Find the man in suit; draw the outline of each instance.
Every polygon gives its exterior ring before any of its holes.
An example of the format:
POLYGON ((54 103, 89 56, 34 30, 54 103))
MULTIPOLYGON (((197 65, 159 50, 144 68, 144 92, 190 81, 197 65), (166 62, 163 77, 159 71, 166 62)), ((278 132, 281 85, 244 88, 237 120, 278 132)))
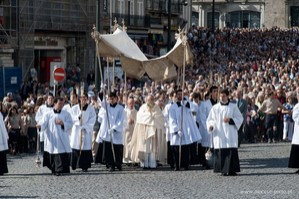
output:
POLYGON ((236 103, 243 117, 243 122, 238 131, 238 147, 240 147, 240 145, 243 139, 244 135, 244 124, 246 120, 246 116, 248 107, 248 105, 247 101, 242 98, 243 94, 242 90, 240 88, 236 90, 234 94, 234 101, 233 99, 232 103, 236 103))

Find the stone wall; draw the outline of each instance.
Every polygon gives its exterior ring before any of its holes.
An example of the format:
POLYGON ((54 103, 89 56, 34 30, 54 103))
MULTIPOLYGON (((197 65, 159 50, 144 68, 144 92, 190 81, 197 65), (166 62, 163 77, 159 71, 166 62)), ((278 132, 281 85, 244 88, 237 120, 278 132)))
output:
POLYGON ((264 24, 266 28, 270 28, 276 26, 283 28, 287 28, 288 25, 286 19, 286 4, 284 0, 265 0, 265 22, 264 24))
POLYGON ((14 60, 12 59, 12 55, 14 51, 13 49, 0 49, 0 67, 13 67, 14 65, 14 60))

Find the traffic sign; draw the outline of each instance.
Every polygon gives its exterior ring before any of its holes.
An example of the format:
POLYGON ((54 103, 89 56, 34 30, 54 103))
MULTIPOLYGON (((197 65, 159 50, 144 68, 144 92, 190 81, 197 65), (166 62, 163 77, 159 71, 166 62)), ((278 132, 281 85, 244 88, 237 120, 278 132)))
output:
POLYGON ((66 75, 65 72, 64 68, 60 67, 56 68, 55 67, 53 74, 53 76, 55 81, 60 82, 64 80, 66 75))

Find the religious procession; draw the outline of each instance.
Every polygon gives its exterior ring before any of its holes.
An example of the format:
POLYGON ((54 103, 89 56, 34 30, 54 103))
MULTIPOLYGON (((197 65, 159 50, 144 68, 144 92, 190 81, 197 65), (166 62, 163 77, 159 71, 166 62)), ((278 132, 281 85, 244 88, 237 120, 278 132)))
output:
POLYGON ((276 29, 262 31, 229 29, 213 33, 199 27, 193 27, 186 33, 179 31, 176 36, 177 42, 169 53, 156 59, 148 60, 135 43, 127 36, 126 32, 117 28, 113 35, 101 35, 95 30, 92 35, 96 42, 100 73, 103 80, 103 73, 101 65, 101 57, 119 57, 125 72, 123 79, 114 78, 111 83, 109 78, 102 82, 99 91, 94 88, 94 79, 90 78, 90 84, 78 83, 68 89, 45 87, 35 88, 36 95, 32 93, 23 100, 9 92, 1 104, 0 125, 1 129, 0 144, 0 176, 8 172, 7 161, 7 153, 14 155, 21 153, 37 153, 36 164, 47 167, 53 175, 60 176, 77 169, 86 172, 95 164, 104 164, 110 172, 121 172, 124 164, 133 167, 140 167, 146 170, 167 167, 175 171, 192 169, 192 165, 199 165, 204 169, 213 169, 214 172, 224 176, 234 176, 241 171, 238 150, 242 143, 264 142, 274 144, 278 142, 292 142, 289 163, 289 168, 299 168, 298 155, 298 103, 298 74, 299 60, 294 58, 298 55, 299 43, 292 39, 297 29, 282 31, 276 29), (246 46, 252 35, 261 35, 263 41, 255 40, 258 51, 249 51, 237 50, 240 44, 246 46), (285 43, 293 42, 293 47, 283 48, 289 45, 274 45, 276 37, 290 37, 285 43), (226 51, 226 36, 231 37, 230 52, 226 51), (271 46, 281 47, 276 54, 270 54, 271 46), (142 85, 133 81, 147 76, 142 85), (127 45, 115 45, 125 40, 127 45), (211 53, 218 56, 211 57, 211 53), (270 59, 265 59, 267 54, 270 59))

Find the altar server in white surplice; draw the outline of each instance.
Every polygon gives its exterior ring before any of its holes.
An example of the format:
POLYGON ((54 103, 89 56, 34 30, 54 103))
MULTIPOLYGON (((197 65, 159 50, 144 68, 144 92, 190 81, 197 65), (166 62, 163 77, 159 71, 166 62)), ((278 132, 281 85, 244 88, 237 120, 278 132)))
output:
POLYGON ((64 173, 70 173, 70 162, 69 158, 71 151, 69 136, 69 130, 73 127, 73 122, 70 114, 66 111, 62 110, 64 103, 64 99, 60 97, 56 97, 54 100, 54 106, 53 110, 49 112, 43 117, 43 121, 37 127, 41 127, 41 130, 45 132, 44 149, 46 151, 49 153, 49 161, 46 166, 52 171, 52 173, 58 176, 64 173))
POLYGON ((0 111, 0 176, 4 174, 4 173, 8 173, 7 160, 7 158, 6 154, 8 150, 8 133, 5 126, 3 119, 2 113, 0 111))
POLYGON ((88 97, 86 93, 85 94, 81 94, 80 103, 76 105, 71 108, 72 117, 74 124, 72 128, 71 133, 70 144, 72 149, 71 162, 72 169, 81 168, 85 173, 89 167, 90 169, 93 161, 92 152, 92 137, 94 124, 96 119, 96 115, 95 110, 92 105, 87 104, 88 97))
POLYGON ((223 176, 232 175, 236 175, 236 172, 240 172, 240 168, 238 152, 238 130, 242 124, 243 120, 243 117, 236 103, 229 102, 229 92, 227 89, 223 89, 220 93, 220 102, 213 106, 210 112, 206 122, 209 134, 211 132, 214 145, 214 152, 215 156, 214 167, 214 172, 220 172, 223 176))
POLYGON ((190 107, 190 103, 188 99, 184 99, 183 104, 182 103, 183 98, 181 89, 176 91, 174 98, 177 102, 173 102, 169 110, 169 119, 170 141, 170 145, 172 146, 172 150, 174 154, 175 164, 175 170, 179 170, 181 165, 185 170, 189 170, 190 160, 189 161, 190 154, 190 145, 195 142, 201 142, 201 136, 195 121, 192 114, 190 107), (179 162, 179 147, 181 143, 181 162, 179 162), (182 110, 183 107, 183 112, 182 110))
POLYGON ((118 104, 118 98, 115 92, 111 92, 109 95, 109 103, 105 104, 107 102, 105 101, 102 103, 101 108, 98 114, 98 120, 101 124, 99 132, 96 141, 99 143, 103 141, 104 159, 107 167, 110 167, 110 172, 115 171, 116 166, 118 170, 122 170, 121 163, 122 165, 123 151, 123 140, 124 126, 125 114, 123 106, 118 104), (113 151, 111 145, 113 145, 114 153, 113 157, 113 151), (114 159, 115 156, 115 161, 114 159))

